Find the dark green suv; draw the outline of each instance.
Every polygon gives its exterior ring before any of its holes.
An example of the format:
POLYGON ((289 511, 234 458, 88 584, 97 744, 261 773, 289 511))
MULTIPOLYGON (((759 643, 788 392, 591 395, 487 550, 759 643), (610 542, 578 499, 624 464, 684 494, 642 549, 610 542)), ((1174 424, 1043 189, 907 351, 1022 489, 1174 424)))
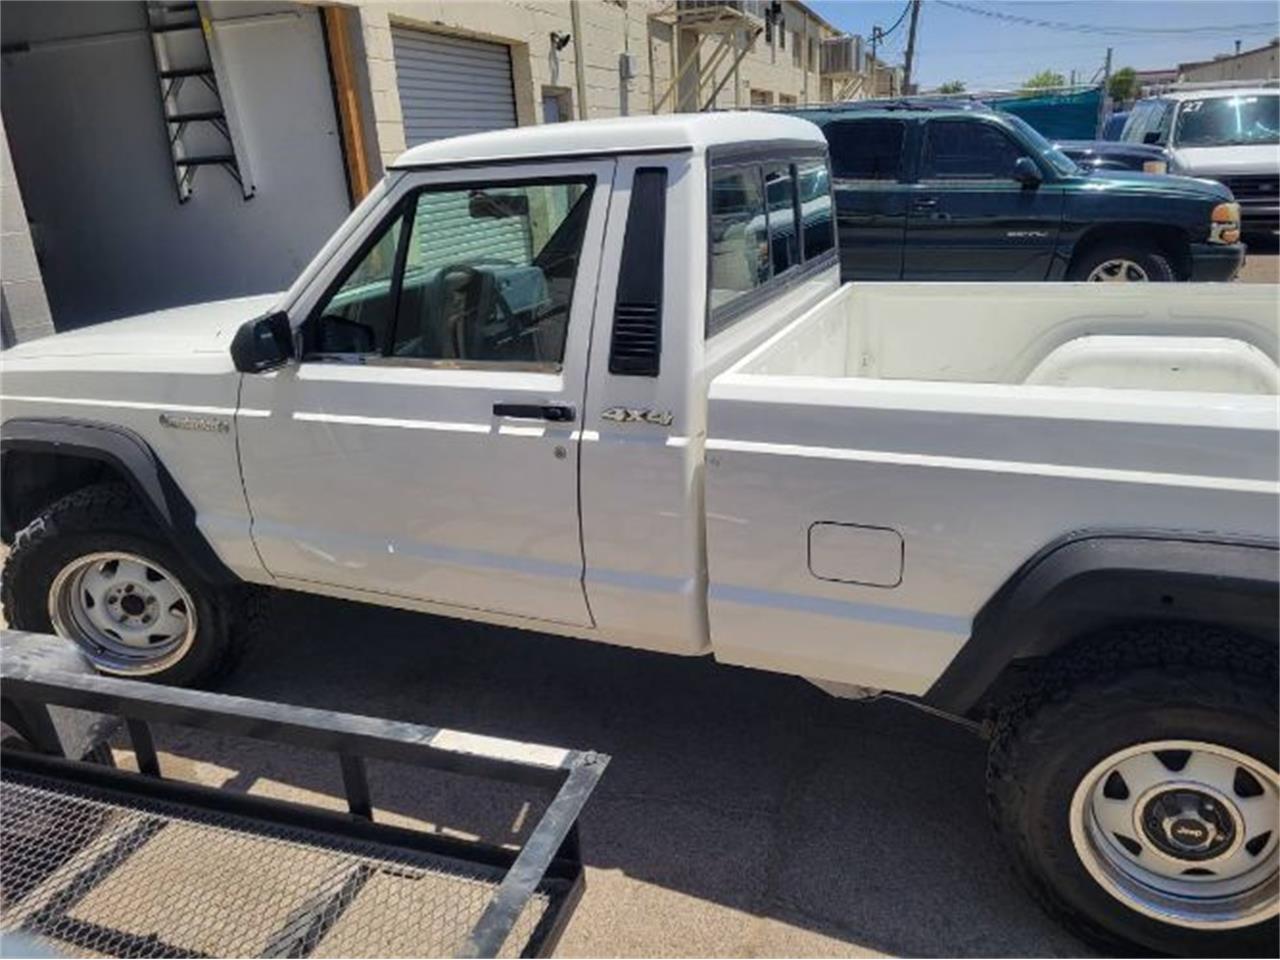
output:
POLYGON ((1020 118, 972 102, 870 101, 792 112, 819 125, 829 141, 844 280, 954 280, 1223 281, 1233 279, 1244 261, 1244 247, 1239 241, 1239 210, 1226 186, 1185 177, 1081 169, 1020 118))

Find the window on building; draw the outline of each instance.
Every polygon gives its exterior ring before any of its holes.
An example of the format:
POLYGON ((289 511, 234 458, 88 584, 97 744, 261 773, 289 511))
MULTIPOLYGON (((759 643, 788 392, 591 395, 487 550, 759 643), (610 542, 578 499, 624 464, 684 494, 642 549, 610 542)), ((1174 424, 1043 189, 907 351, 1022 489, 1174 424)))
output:
POLYGON ((779 94, 778 101, 779 105, 784 106, 793 106, 797 105, 797 100, 796 96, 787 94, 779 94))
POLYGON ((755 89, 751 89, 750 94, 750 102, 752 106, 771 106, 774 102, 774 94, 770 91, 755 89))
POLYGON ((710 307, 714 309, 761 285, 769 279, 770 270, 765 202, 760 166, 752 165, 713 170, 711 185, 710 224, 710 307))
POLYGON ((802 58, 804 49, 799 31, 793 31, 792 60, 793 66, 799 68, 802 64, 802 58))
POLYGON ((927 180, 974 180, 1013 179, 1014 163, 1025 152, 997 127, 986 122, 965 120, 934 120, 927 124, 925 130, 921 178, 927 180))
POLYGON ((437 361, 461 365, 515 363, 557 367, 562 361, 571 299, 592 196, 591 178, 527 183, 500 183, 420 191, 355 263, 341 283, 304 326, 304 352, 312 357, 356 353, 393 359, 437 361))
POLYGON ((568 88, 544 86, 542 90, 542 119, 544 123, 566 122, 573 119, 572 94, 568 88))
POLYGON ((810 37, 808 40, 808 58, 807 69, 816 72, 819 68, 819 58, 816 38, 810 37))
POLYGON ((900 174, 906 125, 903 121, 875 119, 834 122, 823 128, 829 143, 833 174, 839 178, 873 181, 898 181, 900 174))

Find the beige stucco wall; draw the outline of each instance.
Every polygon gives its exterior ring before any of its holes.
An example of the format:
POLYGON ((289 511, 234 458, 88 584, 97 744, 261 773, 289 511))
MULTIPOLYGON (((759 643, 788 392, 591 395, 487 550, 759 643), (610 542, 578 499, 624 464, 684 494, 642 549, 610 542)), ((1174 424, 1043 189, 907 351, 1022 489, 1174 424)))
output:
MULTIPOLYGON (((540 123, 543 89, 553 87, 568 91, 576 117, 580 115, 575 57, 584 57, 587 117, 594 118, 653 113, 677 110, 677 92, 664 97, 676 74, 675 32, 668 19, 652 16, 672 7, 663 0, 583 0, 579 3, 580 37, 574 27, 570 0, 357 0, 379 154, 385 165, 406 147, 398 94, 390 28, 393 24, 505 43, 511 48, 517 115, 520 124, 540 123), (634 76, 628 82, 620 79, 620 55, 632 55, 634 76), (573 41, 561 51, 553 51, 550 33, 574 34, 573 41)), ((772 92, 775 104, 784 93, 798 104, 821 101, 823 94, 817 51, 818 40, 835 32, 796 4, 786 4, 786 49, 775 39, 771 46, 762 32, 738 66, 735 85, 730 52, 715 71, 704 71, 700 107, 721 79, 725 81, 713 103, 717 108, 748 106, 752 89, 772 92), (796 32, 815 38, 812 62, 808 44, 802 41, 799 67, 794 62, 793 48, 796 32)), ((699 51, 700 63, 708 64, 720 40, 710 35, 703 37, 699 51)), ((689 95, 678 108, 695 109, 689 95)))
POLYGON ((4 345, 37 338, 54 332, 51 314, 10 154, 7 136, 0 122, 0 308, 4 345))
POLYGON ((1239 81, 1268 79, 1280 77, 1280 46, 1274 43, 1268 47, 1204 63, 1180 65, 1179 79, 1189 82, 1239 81))

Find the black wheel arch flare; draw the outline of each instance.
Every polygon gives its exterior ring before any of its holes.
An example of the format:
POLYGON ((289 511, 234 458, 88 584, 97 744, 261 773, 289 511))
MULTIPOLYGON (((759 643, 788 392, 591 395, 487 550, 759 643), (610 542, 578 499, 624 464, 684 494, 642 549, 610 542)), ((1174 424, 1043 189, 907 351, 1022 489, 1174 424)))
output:
MULTIPOLYGON (((123 426, 70 418, 16 418, 5 422, 3 434, 0 438, 0 475, 7 478, 13 452, 26 451, 97 462, 108 466, 126 482, 154 520, 170 537, 174 546, 201 576, 213 584, 230 584, 240 580, 222 561, 197 526, 195 509, 150 445, 137 433, 123 426)), ((6 502, 2 509, 6 538, 13 534, 11 505, 6 502)))
POLYGON ((977 614, 969 640, 923 697, 926 703, 954 714, 971 714, 984 703, 1004 669, 1015 662, 1045 657, 1109 628, 1141 622, 1191 622, 1214 626, 1275 645, 1280 637, 1280 543, 1260 538, 1235 538, 1152 530, 1082 531, 1061 537, 1034 554, 991 598, 977 614))

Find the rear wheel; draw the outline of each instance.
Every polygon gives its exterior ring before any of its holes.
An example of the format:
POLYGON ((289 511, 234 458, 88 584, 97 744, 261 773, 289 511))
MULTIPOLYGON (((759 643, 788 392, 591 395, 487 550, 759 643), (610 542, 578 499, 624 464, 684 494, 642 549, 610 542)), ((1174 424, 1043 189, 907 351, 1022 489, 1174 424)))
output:
POLYGON ((1173 282, 1178 278, 1168 257, 1158 250, 1138 244, 1120 243, 1103 243, 1084 251, 1077 255, 1068 272, 1068 279, 1075 281, 1121 283, 1131 282, 1173 282))
POLYGON ((1234 672, 1225 662, 1197 670, 1191 664, 1142 666, 1120 674, 1066 678, 1065 672, 1048 678, 1042 689, 1004 711, 991 749, 988 785, 992 815, 1022 877, 1042 905, 1080 935, 1113 949, 1118 944, 1178 955, 1276 955, 1280 903, 1280 796, 1274 663, 1254 675, 1234 672))

